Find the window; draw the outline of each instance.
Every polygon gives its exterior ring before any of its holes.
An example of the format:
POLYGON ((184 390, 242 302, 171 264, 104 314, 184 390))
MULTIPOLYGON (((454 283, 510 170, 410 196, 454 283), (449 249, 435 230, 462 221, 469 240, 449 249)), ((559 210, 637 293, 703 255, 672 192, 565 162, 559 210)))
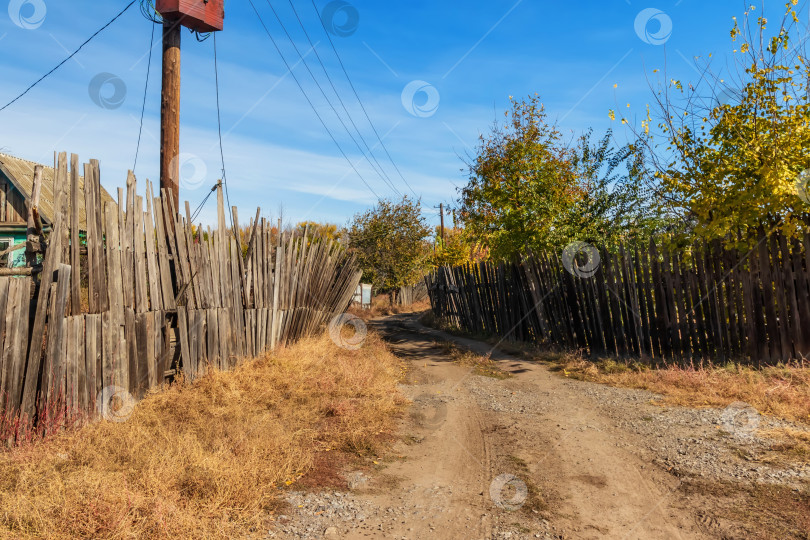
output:
MULTIPOLYGON (((5 268, 10 267, 11 263, 13 259, 11 253, 7 253, 0 256, 0 267, 5 268)), ((13 245, 12 243, 12 239, 8 238, 0 238, 0 252, 4 251, 13 245)))

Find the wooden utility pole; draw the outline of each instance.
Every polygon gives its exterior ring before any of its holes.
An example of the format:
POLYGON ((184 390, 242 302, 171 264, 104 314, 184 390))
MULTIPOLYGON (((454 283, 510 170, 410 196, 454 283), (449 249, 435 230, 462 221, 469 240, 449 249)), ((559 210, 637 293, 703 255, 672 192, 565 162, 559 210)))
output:
POLYGON ((445 240, 444 225, 444 218, 443 203, 440 203, 439 207, 440 211, 440 220, 441 226, 440 224, 441 232, 441 237, 443 245, 444 245, 445 240))
POLYGON ((181 66, 181 31, 182 27, 179 21, 166 19, 163 26, 163 58, 161 112, 160 187, 169 191, 174 196, 175 212, 179 209, 179 189, 180 165, 179 160, 180 122, 181 66))
POLYGON ((155 0, 155 9, 163 19, 163 59, 161 109, 161 126, 160 187, 173 195, 176 213, 179 209, 179 190, 180 172, 179 153, 180 125, 181 63, 181 29, 186 27, 195 32, 203 33, 221 31, 224 23, 224 0, 155 0))

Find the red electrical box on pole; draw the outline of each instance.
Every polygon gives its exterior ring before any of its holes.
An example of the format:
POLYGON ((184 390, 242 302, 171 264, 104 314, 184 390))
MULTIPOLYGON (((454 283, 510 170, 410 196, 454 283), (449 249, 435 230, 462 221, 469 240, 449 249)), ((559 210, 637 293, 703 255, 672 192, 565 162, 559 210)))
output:
POLYGON ((182 25, 198 32, 204 33, 223 30, 224 24, 224 0, 156 0, 156 11, 165 19, 177 21, 182 25))
POLYGON ((179 208, 180 161, 180 78, 181 56, 181 26, 202 33, 221 31, 224 26, 224 0, 155 0, 155 9, 163 19, 163 71, 161 101, 160 187, 171 193, 174 197, 175 211, 179 208))

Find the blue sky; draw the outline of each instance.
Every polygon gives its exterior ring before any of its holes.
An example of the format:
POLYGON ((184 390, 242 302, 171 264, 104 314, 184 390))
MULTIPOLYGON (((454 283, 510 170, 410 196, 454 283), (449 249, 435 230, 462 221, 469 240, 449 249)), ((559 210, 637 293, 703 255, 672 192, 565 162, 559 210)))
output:
MULTIPOLYGON (((713 54, 715 66, 721 70, 731 56, 731 16, 741 15, 746 3, 735 0, 628 0, 564 2, 532 0, 470 0, 463 2, 391 2, 315 0, 294 0, 294 5, 351 116, 397 192, 411 194, 377 140, 336 59, 319 19, 327 7, 334 11, 332 39, 370 117, 399 171, 422 201, 429 220, 437 222, 435 205, 452 202, 465 180, 462 159, 495 119, 502 119, 509 97, 539 93, 548 111, 566 133, 576 135, 591 127, 599 133, 610 127, 609 108, 642 114, 651 96, 649 84, 653 69, 666 67, 671 78, 696 79, 693 56, 713 54)), ((364 158, 324 99, 272 13, 267 0, 252 0, 313 104, 371 190, 362 181, 336 147, 292 78, 247 1, 227 1, 225 28, 217 37, 225 160, 231 201, 246 219, 260 205, 265 216, 276 219, 283 210, 285 221, 316 220, 342 224, 375 202, 376 196, 398 197, 364 158)), ((6 153, 49 164, 54 150, 64 150, 101 161, 103 185, 112 192, 122 185, 134 161, 150 44, 151 24, 135 5, 68 63, 0 115, 0 148, 6 153)), ((6 0, 8 15, 0 10, 1 107, 64 58, 129 2, 122 0, 6 0)), ((195 207, 220 176, 212 40, 200 43, 184 31, 181 149, 183 159, 181 197, 195 207)), ((156 30, 143 134, 136 172, 139 181, 159 178, 160 30, 156 30)), ((353 129, 305 38, 288 0, 272 0, 273 6, 346 125, 353 129)), ((784 2, 767 3, 768 16, 780 16, 784 2)), ((201 212, 202 222, 215 222, 213 203, 201 212)))

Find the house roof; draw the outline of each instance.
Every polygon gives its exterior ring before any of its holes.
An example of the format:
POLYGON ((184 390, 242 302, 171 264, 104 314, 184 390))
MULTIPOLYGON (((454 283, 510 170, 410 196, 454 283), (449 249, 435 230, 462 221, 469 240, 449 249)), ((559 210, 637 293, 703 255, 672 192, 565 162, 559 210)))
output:
MULTIPOLYGON (((0 153, 0 170, 18 190, 22 193, 26 200, 30 200, 33 187, 34 170, 37 163, 5 154, 0 153)), ((52 223, 54 218, 54 168, 43 165, 43 179, 40 197, 39 208, 40 216, 47 222, 52 223)), ((79 206, 79 221, 81 230, 86 230, 86 218, 84 204, 79 206)), ((115 201, 105 189, 101 186, 101 197, 103 203, 115 201)), ((84 176, 79 176, 79 189, 83 191, 84 187, 84 176)), ((65 212, 69 215, 70 201, 68 196, 65 212)))

